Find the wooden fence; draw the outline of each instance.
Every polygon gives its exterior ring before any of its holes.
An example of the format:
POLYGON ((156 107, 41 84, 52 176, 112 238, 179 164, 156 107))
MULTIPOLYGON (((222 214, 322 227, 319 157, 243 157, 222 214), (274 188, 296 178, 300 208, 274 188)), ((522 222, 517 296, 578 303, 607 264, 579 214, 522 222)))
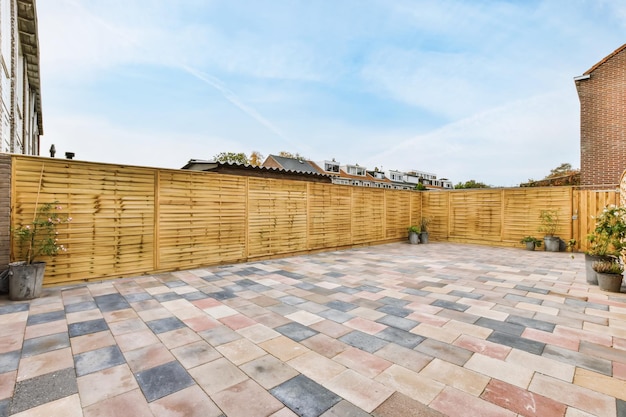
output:
POLYGON ((561 220, 558 234, 563 240, 575 239, 584 246, 584 238, 593 226, 590 216, 597 213, 604 205, 617 203, 619 195, 613 191, 580 191, 567 187, 434 191, 424 192, 376 189, 291 180, 269 179, 190 171, 134 167, 12 155, 11 172, 11 225, 16 226, 32 221, 36 203, 58 201, 72 221, 59 227, 59 241, 67 245, 68 251, 49 259, 45 284, 64 284, 105 278, 139 275, 312 252, 406 240, 408 226, 419 222, 422 216, 430 217, 430 241, 449 241, 504 246, 521 246, 519 240, 526 235, 538 236, 539 212, 545 209, 557 209, 561 220))

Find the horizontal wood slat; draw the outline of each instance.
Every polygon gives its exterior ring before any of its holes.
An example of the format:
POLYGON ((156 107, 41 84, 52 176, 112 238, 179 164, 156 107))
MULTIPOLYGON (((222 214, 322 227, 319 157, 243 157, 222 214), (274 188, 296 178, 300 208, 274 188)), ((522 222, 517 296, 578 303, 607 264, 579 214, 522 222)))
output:
MULTIPOLYGON (((593 218, 605 205, 618 203, 619 194, 612 191, 577 190, 565 187, 432 191, 425 192, 378 189, 280 179, 268 179, 200 172, 123 166, 13 155, 11 186, 11 225, 15 227, 32 221, 36 203, 58 201, 72 221, 59 227, 59 239, 69 250, 49 260, 45 281, 48 285, 153 273, 330 249, 406 240, 408 226, 420 224, 422 216, 430 218, 430 241, 466 242, 502 246, 521 246, 518 240, 527 235, 541 237, 539 215, 542 210, 557 209, 561 220, 558 235, 565 240, 576 238, 582 250, 586 247, 585 237, 594 227, 593 218)), ((16 253, 16 244, 12 242, 12 258, 16 253)))

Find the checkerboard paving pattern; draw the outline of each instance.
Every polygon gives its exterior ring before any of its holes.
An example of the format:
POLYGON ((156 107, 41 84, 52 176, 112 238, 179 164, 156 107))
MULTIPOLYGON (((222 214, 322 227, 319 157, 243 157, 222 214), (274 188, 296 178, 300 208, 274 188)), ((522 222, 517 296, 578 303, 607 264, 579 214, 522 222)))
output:
POLYGON ((586 283, 583 255, 441 243, 414 245, 397 243, 341 251, 115 280, 71 287, 46 289, 42 298, 23 303, 0 299, 0 416, 100 417, 126 415, 138 416, 319 417, 501 416, 556 417, 626 417, 626 294, 604 292, 586 283))

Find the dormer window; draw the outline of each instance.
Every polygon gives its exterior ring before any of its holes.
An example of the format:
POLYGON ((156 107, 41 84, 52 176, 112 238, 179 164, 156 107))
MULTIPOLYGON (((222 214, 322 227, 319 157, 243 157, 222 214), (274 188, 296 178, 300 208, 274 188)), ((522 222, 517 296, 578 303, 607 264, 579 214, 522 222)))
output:
POLYGON ((324 166, 324 170, 327 172, 339 173, 339 164, 333 161, 325 161, 324 166))
POLYGON ((365 171, 366 171, 364 167, 357 166, 353 165, 349 165, 348 167, 347 165, 347 173, 351 175, 364 176, 365 176, 365 171))

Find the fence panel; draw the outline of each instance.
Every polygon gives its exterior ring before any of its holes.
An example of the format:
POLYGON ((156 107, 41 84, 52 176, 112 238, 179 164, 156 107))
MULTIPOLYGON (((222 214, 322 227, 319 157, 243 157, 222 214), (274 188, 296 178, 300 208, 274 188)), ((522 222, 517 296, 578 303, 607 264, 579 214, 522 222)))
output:
POLYGON ((307 183, 302 181, 249 178, 247 211, 248 215, 248 257, 256 257, 271 256, 298 252, 307 250, 307 183))
POLYGON ((352 230, 353 244, 362 244, 375 242, 384 239, 384 211, 385 205, 384 200, 386 191, 382 189, 373 189, 361 187, 352 187, 352 199, 351 204, 352 220, 351 218, 352 230))
POLYGON ((15 157, 13 167, 13 180, 14 194, 12 224, 16 226, 32 222, 36 205, 56 201, 73 220, 69 223, 60 225, 58 239, 67 246, 68 251, 58 255, 48 263, 46 270, 46 284, 63 283, 107 277, 147 273, 154 270, 153 259, 154 237, 154 170, 66 161, 59 162, 42 159, 15 157))
POLYGON ((338 186, 330 184, 316 183, 309 183, 308 208, 308 245, 310 249, 318 249, 348 246, 352 244, 351 227, 351 187, 347 186, 338 186))
POLYGON ((406 238, 407 234, 407 229, 411 224, 411 213, 410 209, 411 205, 411 193, 395 190, 389 190, 384 193, 385 199, 385 238, 390 239, 397 239, 406 238))
POLYGON ((593 232, 595 228, 595 222, 594 217, 599 214, 602 209, 608 205, 618 205, 620 196, 619 192, 612 190, 604 190, 600 191, 588 190, 576 190, 574 197, 578 204, 574 206, 575 214, 578 219, 578 240, 581 250, 585 250, 588 246, 587 235, 593 232))
POLYGON ((450 222, 450 229, 449 236, 453 239, 458 239, 496 241, 501 241, 502 221, 503 216, 502 209, 502 190, 483 189, 483 190, 449 192, 450 222))
POLYGON ((155 269, 173 270, 226 262, 236 262, 245 259, 246 227, 246 179, 242 177, 189 171, 167 171, 163 170, 159 172, 158 193, 158 253, 155 269))

